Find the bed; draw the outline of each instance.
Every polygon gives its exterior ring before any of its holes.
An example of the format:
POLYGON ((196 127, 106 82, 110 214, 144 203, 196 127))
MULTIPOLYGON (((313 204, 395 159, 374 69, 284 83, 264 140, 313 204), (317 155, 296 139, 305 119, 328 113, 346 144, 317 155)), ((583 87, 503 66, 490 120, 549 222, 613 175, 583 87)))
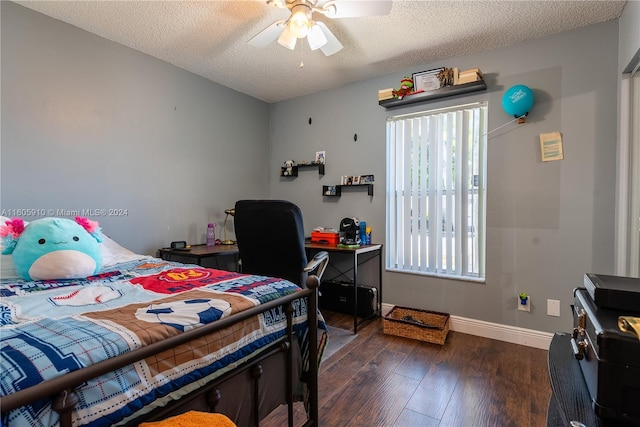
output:
POLYGON ((317 277, 310 275, 304 289, 284 279, 238 273, 173 262, 135 254, 107 237, 102 244, 103 266, 99 273, 85 279, 34 281, 19 280, 11 271, 11 257, 3 255, 1 260, 0 299, 0 411, 3 426, 137 426, 140 422, 158 420, 193 409, 224 413, 239 426, 254 425, 281 404, 287 404, 292 426, 293 401, 305 401, 308 413, 307 426, 317 425, 317 369, 327 338, 327 328, 316 304, 317 277))

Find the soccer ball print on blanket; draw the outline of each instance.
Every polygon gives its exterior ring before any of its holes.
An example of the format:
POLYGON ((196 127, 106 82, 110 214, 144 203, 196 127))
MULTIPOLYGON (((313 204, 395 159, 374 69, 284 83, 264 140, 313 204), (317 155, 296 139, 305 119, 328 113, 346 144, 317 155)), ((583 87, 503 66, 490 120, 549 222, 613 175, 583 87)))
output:
POLYGON ((179 330, 184 332, 199 326, 210 323, 223 317, 228 316, 231 312, 231 307, 230 303, 224 300, 218 299, 196 298, 182 301, 154 304, 138 309, 135 314, 136 318, 144 321, 163 324, 174 327, 179 330))

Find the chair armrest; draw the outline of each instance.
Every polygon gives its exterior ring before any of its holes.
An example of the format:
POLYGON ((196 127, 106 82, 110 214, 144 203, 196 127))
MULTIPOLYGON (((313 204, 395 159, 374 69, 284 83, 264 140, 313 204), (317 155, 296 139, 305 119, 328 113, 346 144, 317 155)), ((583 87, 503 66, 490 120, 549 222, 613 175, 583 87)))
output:
POLYGON ((329 258, 329 254, 325 251, 321 251, 314 255, 315 256, 311 259, 303 270, 303 271, 307 273, 316 272, 315 276, 320 280, 328 264, 329 258))

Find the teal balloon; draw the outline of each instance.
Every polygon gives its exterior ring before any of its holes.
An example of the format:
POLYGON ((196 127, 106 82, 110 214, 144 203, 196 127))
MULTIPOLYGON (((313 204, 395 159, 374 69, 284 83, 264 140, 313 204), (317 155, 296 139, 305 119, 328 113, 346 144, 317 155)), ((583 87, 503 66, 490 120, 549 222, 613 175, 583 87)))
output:
POLYGON ((524 85, 517 85, 508 89, 503 96, 502 101, 503 109, 510 115, 512 115, 517 118, 527 115, 532 107, 534 102, 534 95, 530 88, 524 85))

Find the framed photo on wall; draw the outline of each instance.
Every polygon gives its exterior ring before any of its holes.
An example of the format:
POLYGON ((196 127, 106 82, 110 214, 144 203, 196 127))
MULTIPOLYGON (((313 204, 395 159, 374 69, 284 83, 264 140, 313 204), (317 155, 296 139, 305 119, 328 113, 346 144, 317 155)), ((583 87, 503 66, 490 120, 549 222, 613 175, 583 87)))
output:
POLYGON ((414 91, 431 91, 441 88, 440 81, 438 74, 445 69, 442 67, 434 69, 420 72, 416 73, 413 73, 412 77, 414 85, 414 91))

